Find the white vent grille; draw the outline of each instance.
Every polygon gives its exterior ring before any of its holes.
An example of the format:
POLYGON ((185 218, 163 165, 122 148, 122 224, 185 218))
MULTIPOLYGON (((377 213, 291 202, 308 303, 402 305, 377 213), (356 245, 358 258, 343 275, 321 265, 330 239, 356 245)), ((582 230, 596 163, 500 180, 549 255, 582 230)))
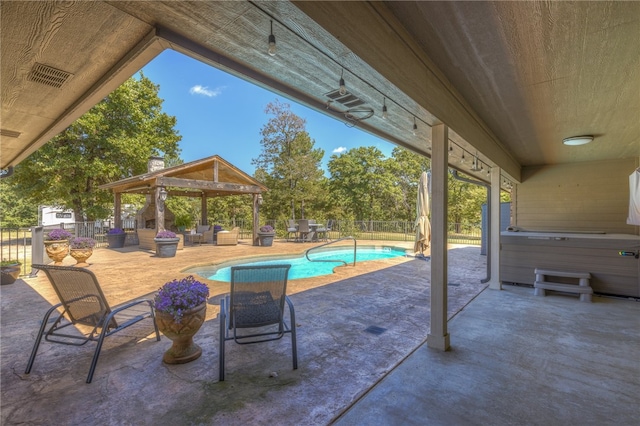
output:
POLYGON ((29 74, 28 80, 38 83, 44 84, 56 88, 60 88, 73 74, 42 64, 36 63, 29 74))

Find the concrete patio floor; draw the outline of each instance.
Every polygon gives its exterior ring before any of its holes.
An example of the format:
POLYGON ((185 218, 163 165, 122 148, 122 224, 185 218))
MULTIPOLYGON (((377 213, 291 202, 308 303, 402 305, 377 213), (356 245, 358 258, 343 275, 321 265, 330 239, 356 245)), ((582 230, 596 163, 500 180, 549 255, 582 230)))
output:
MULTIPOLYGON (((147 322, 106 339, 92 384, 84 384, 94 347, 92 343, 80 348, 43 343, 30 375, 23 374, 41 317, 49 306, 58 302, 44 274, 1 287, 1 424, 6 425, 24 424, 179 425, 223 425, 428 424, 633 424, 640 393, 640 362, 638 358, 640 319, 639 302, 595 297, 593 304, 579 303, 576 298, 560 296, 534 297, 532 289, 507 286, 504 291, 485 290, 486 260, 477 247, 452 247, 449 251, 449 309, 452 352, 441 353, 423 345, 429 328, 429 261, 407 257, 359 264, 329 276, 291 281, 288 291, 297 311, 299 370, 291 370, 290 339, 248 346, 227 344, 226 382, 218 382, 218 301, 228 290, 228 284, 205 280, 211 291, 205 323, 194 339, 203 349, 202 358, 184 365, 163 365, 161 358, 171 341, 148 338, 153 330, 147 322), (378 335, 364 331, 372 325, 387 329, 378 335)), ((112 305, 153 293, 166 281, 186 275, 187 267, 265 254, 301 253, 311 245, 277 242, 271 247, 253 247, 245 243, 234 247, 188 246, 173 258, 161 259, 136 247, 96 250, 89 261, 112 305)))
MULTIPOLYGON (((24 370, 42 315, 57 299, 44 274, 1 287, 2 305, 2 424, 48 424, 52 419, 65 424, 84 424, 97 421, 101 424, 265 424, 280 418, 279 424, 327 424, 424 340, 429 328, 429 261, 410 258, 382 260, 345 268, 330 276, 290 281, 289 292, 296 309, 298 332, 299 370, 292 370, 289 338, 254 346, 227 345, 226 382, 218 383, 218 301, 228 290, 228 284, 204 280, 210 287, 207 320, 194 339, 203 349, 202 358, 185 365, 164 365, 160 358, 171 342, 163 336, 161 343, 147 337, 153 332, 149 323, 132 327, 106 339, 92 384, 84 384, 94 347, 92 343, 79 348, 45 342, 41 346, 31 374, 25 375, 24 370), (386 332, 376 336, 364 330, 371 325, 386 328, 386 332)), ((90 268, 97 276, 110 303, 114 305, 145 295, 151 296, 164 282, 186 275, 186 267, 267 254, 303 253, 311 244, 275 242, 273 247, 253 247, 244 242, 237 246, 187 246, 173 258, 156 258, 153 253, 132 247, 117 250, 97 249, 89 260, 90 268)), ((485 256, 480 256, 478 246, 452 249, 452 261, 459 273, 451 276, 451 314, 459 310, 485 287, 479 282, 485 273, 485 256)), ((73 259, 68 257, 64 264, 73 264, 73 259)))

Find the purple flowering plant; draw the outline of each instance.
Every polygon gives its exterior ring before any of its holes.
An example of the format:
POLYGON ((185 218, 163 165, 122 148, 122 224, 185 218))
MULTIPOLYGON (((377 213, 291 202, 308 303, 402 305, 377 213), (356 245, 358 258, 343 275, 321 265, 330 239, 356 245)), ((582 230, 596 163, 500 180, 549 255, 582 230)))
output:
POLYGON ((203 303, 205 303, 209 295, 209 288, 204 284, 196 280, 192 274, 180 280, 175 279, 164 284, 159 290, 154 300, 156 311, 163 312, 172 315, 176 323, 180 323, 185 311, 189 310, 203 303))
POLYGON ((176 234, 174 232, 166 230, 165 230, 157 233, 155 238, 176 238, 176 234))
POLYGON ((274 228, 273 227, 269 225, 265 225, 265 226, 260 227, 260 232, 267 233, 274 232, 274 228))
POLYGON ((72 239, 71 239, 69 244, 71 249, 87 249, 92 248, 95 246, 96 242, 94 239, 87 237, 76 237, 72 239))
POLYGON ((123 234, 125 233, 123 229, 119 228, 113 228, 109 230, 107 234, 110 235, 114 235, 123 234))
POLYGON ((47 238, 49 240, 66 240, 72 237, 71 233, 63 229, 59 228, 58 228, 49 232, 47 238))

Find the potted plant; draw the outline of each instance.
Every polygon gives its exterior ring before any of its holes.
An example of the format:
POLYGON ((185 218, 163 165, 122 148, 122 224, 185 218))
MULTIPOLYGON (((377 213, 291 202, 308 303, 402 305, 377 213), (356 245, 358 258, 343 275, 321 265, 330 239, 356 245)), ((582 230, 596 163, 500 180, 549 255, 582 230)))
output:
POLYGON ((156 256, 164 258, 169 257, 174 257, 176 253, 178 244, 180 240, 173 231, 164 230, 157 233, 154 239, 156 246, 156 256))
POLYGON ((178 229, 180 232, 184 232, 188 227, 191 227, 192 223, 192 219, 190 215, 185 213, 181 214, 177 214, 175 217, 175 222, 174 220, 175 225, 178 229))
POLYGON ((111 228, 107 233, 107 240, 110 248, 120 248, 124 247, 126 238, 126 234, 124 230, 120 228, 111 228))
POLYGON ((71 240, 69 244, 70 248, 70 254, 76 261, 76 267, 85 267, 90 265, 86 261, 92 254, 95 244, 95 240, 91 238, 87 237, 76 237, 71 240))
POLYGON ((0 263, 1 280, 0 283, 1 285, 10 284, 14 283, 18 277, 21 271, 21 262, 14 260, 2 260, 0 263))
POLYGON ((258 233, 257 233, 261 246, 272 246, 274 237, 275 235, 275 231, 273 227, 269 225, 264 226, 260 227, 258 233))
POLYGON ((69 240, 72 236, 71 233, 61 228, 57 228, 49 232, 44 242, 45 247, 48 257, 54 261, 54 265, 62 265, 62 260, 66 257, 69 252, 69 240))
POLYGON ((200 357, 203 350, 193 342, 193 337, 200 328, 205 319, 206 313, 206 302, 209 295, 209 288, 191 275, 179 280, 175 279, 164 284, 159 290, 154 299, 156 320, 159 330, 173 342, 172 346, 163 354, 163 362, 170 364, 180 364, 192 361, 200 357))

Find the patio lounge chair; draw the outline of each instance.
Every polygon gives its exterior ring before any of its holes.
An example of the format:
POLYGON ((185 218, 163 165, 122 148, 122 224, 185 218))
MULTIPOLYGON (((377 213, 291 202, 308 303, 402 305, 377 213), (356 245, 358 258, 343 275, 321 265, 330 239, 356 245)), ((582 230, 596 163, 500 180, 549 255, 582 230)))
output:
POLYGON ((239 230, 240 231, 239 227, 235 227, 230 231, 219 231, 217 234, 217 245, 238 245, 239 230))
POLYGON ((293 369, 297 369, 297 353, 295 316, 293 304, 286 295, 286 289, 289 269, 292 265, 286 264, 278 265, 240 266, 231 268, 231 280, 230 295, 220 301, 220 321, 219 380, 224 382, 225 372, 225 341, 232 340, 239 344, 250 344, 280 339, 286 333, 291 333, 291 340, 293 363, 293 369), (290 327, 284 320, 285 301, 289 307, 290 327), (261 332, 257 328, 269 327, 261 332), (243 332, 240 329, 251 329, 243 332))
POLYGON ((111 309, 108 304, 95 275, 90 271, 82 268, 33 264, 32 268, 44 271, 57 294, 61 302, 48 310, 43 318, 25 373, 29 374, 31 370, 40 344, 43 337, 50 342, 77 346, 81 346, 92 340, 97 342, 86 383, 91 383, 103 342, 105 338, 119 331, 144 319, 149 318, 153 321, 157 342, 160 338, 151 300, 141 299, 111 309), (51 324, 48 330, 49 318, 60 306, 64 309, 51 324), (74 326, 66 333, 65 327, 74 326))
POLYGON ((202 234, 202 237, 201 242, 210 243, 212 244, 214 240, 214 229, 210 226, 212 225, 197 225, 196 230, 197 234, 202 234))

